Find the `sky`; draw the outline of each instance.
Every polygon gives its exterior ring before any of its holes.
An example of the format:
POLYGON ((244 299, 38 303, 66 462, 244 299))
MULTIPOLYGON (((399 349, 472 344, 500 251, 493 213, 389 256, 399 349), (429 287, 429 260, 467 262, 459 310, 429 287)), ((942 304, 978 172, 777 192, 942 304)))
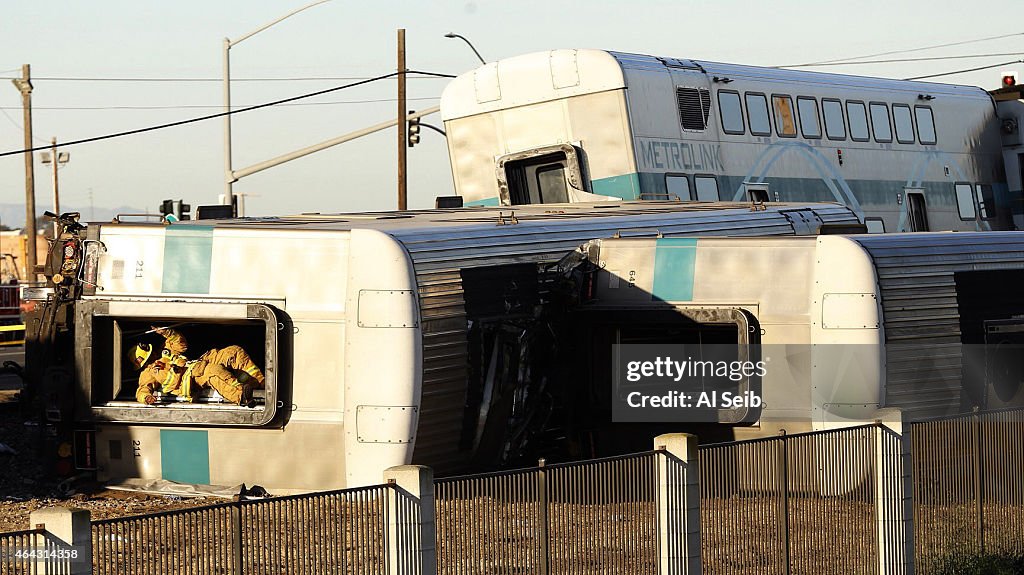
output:
MULTIPOLYGON (((754 65, 791 65, 963 42, 955 46, 895 54, 867 59, 947 57, 941 60, 809 68, 823 71, 900 78, 972 68, 1024 59, 1024 2, 1009 0, 969 3, 958 0, 837 2, 830 0, 741 1, 737 0, 668 0, 366 1, 334 0, 302 11, 231 48, 232 104, 237 108, 341 86, 357 79, 392 73, 396 68, 396 29, 405 27, 408 68, 444 74, 467 73, 480 63, 466 44, 443 36, 451 31, 467 37, 488 61, 531 52, 562 48, 593 48, 754 65), (1003 54, 979 58, 947 59, 978 54, 1003 54)), ((218 113, 222 110, 222 39, 236 39, 310 2, 306 0, 132 0, 11 0, 5 1, 0 53, 0 153, 23 149, 21 96, 8 79, 19 76, 22 63, 32 65, 34 144, 94 137, 218 113)), ((72 157, 59 171, 62 208, 80 209, 88 220, 90 207, 129 207, 156 212, 163 199, 182 199, 193 205, 216 203, 224 190, 224 121, 219 118, 151 132, 62 148, 72 157)), ((247 216, 396 209, 397 135, 392 128, 244 178, 234 184, 235 194, 245 194, 247 216)), ((232 120, 233 163, 236 170, 397 116, 396 81, 384 80, 280 106, 238 114, 232 120)), ((431 208, 435 197, 454 193, 444 136, 425 128, 420 145, 408 150, 410 208, 431 208)), ((25 204, 24 157, 20 155, 0 157, 0 204, 25 204)), ((436 106, 447 79, 409 79, 409 109, 436 106)), ((1024 63, 942 77, 934 80, 996 88, 1003 69, 1024 71, 1024 63)), ((37 211, 51 207, 51 169, 35 159, 37 211)), ((441 126, 437 114, 423 121, 441 126)))

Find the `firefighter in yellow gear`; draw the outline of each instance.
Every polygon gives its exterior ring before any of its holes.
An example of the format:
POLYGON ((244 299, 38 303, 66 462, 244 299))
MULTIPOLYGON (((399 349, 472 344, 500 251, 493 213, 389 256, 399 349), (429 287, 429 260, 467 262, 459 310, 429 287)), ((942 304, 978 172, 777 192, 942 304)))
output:
POLYGON ((140 375, 136 398, 141 403, 156 404, 156 397, 152 394, 159 388, 163 393, 177 395, 191 401, 193 387, 211 387, 229 402, 240 405, 250 405, 252 389, 264 389, 265 382, 264 375, 247 354, 240 346, 234 345, 221 349, 213 349, 205 353, 196 360, 189 360, 182 354, 188 347, 185 338, 173 330, 157 330, 166 340, 160 359, 147 365, 153 350, 141 343, 133 349, 133 363, 138 367, 145 367, 140 375))
POLYGON ((252 389, 263 389, 265 384, 264 375, 240 346, 233 345, 222 349, 213 349, 205 353, 198 360, 182 361, 182 356, 165 355, 145 369, 140 376, 136 397, 139 402, 152 405, 157 402, 153 392, 157 390, 187 398, 191 402, 194 387, 212 387, 228 402, 239 405, 250 405, 252 389))

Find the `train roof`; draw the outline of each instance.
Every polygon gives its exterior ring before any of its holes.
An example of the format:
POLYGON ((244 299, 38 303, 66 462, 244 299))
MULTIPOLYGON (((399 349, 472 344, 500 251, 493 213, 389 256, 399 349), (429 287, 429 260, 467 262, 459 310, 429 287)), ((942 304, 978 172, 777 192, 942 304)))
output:
POLYGON ((900 92, 991 101, 991 96, 982 88, 971 86, 753 66, 590 49, 560 49, 516 56, 489 63, 455 78, 444 90, 441 100, 442 119, 446 120, 550 100, 627 87, 627 70, 667 74, 673 69, 687 69, 703 72, 712 77, 740 78, 765 82, 800 83, 834 86, 840 88, 900 92))
MULTIPOLYGON (((243 218, 219 220, 193 220, 178 222, 165 227, 177 229, 198 228, 231 229, 349 231, 355 229, 373 229, 395 235, 414 233, 431 230, 457 233, 472 229, 493 230, 503 226, 507 228, 569 226, 571 221, 599 222, 603 228, 612 217, 633 223, 638 220, 719 219, 723 222, 749 220, 784 219, 785 212, 797 210, 812 210, 826 223, 847 222, 856 218, 848 207, 833 203, 770 203, 762 210, 752 211, 751 204, 742 202, 693 202, 644 200, 561 204, 538 204, 498 207, 472 207, 448 209, 337 213, 305 213, 293 215, 243 218)), ((99 224, 104 228, 162 227, 166 224, 125 221, 99 224)))

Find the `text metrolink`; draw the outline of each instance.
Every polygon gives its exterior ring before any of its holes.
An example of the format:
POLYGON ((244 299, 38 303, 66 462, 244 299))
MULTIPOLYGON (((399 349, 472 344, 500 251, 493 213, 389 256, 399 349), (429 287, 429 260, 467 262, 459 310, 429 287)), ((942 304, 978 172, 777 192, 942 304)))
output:
POLYGON ((626 379, 630 382, 637 382, 644 378, 672 378, 676 383, 684 378, 711 377, 727 378, 731 381, 737 382, 753 376, 764 377, 767 371, 765 362, 694 360, 690 357, 682 361, 674 361, 669 357, 659 357, 652 361, 631 361, 627 363, 626 379))

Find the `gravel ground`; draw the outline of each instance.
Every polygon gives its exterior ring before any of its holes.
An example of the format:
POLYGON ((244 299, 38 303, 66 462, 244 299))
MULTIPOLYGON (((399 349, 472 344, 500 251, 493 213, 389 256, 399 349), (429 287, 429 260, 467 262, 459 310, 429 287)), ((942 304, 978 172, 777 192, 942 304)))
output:
POLYGON ((16 398, 17 392, 8 380, 0 384, 0 443, 16 453, 0 447, 0 532, 29 529, 29 514, 34 510, 50 506, 74 507, 90 510, 93 519, 110 518, 217 503, 224 500, 154 496, 120 491, 106 490, 96 484, 80 483, 72 485, 70 491, 60 488, 60 481, 47 474, 41 455, 42 446, 40 428, 21 416, 16 398))

